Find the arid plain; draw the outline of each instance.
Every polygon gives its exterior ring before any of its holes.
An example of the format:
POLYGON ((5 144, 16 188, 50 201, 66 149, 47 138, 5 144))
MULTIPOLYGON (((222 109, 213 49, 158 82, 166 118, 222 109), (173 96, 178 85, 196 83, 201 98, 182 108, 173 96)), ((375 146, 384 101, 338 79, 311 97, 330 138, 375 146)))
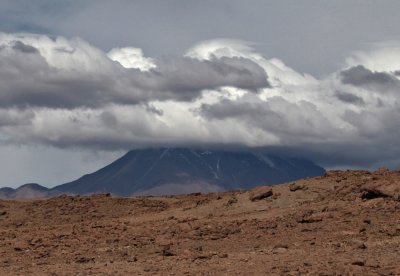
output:
POLYGON ((178 196, 120 198, 104 194, 89 196, 60 196, 46 199, 24 200, 0 200, 0 275, 7 275, 182 275, 400 275, 400 172, 381 169, 375 172, 359 171, 330 171, 322 176, 270 187, 265 186, 246 191, 178 196))

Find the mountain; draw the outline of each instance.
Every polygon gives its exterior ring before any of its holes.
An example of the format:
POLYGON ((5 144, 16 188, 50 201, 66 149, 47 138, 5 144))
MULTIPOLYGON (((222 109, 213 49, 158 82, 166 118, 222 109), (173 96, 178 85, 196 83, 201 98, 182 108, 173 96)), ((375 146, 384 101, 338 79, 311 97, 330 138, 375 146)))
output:
MULTIPOLYGON (((286 158, 260 153, 214 150, 204 150, 184 148, 150 148, 130 151, 119 159, 94 173, 88 174, 74 181, 60 185, 48 190, 43 187, 29 190, 34 194, 52 196, 63 194, 76 194, 83 195, 97 193, 108 193, 121 196, 137 195, 186 194, 196 192, 214 192, 237 189, 246 189, 261 185, 269 185, 291 181, 307 177, 324 175, 325 170, 321 167, 316 165, 311 161, 293 158, 286 158)), ((20 192, 24 195, 29 194, 28 190, 24 193, 20 192)))
POLYGON ((7 187, 3 188, 0 188, 0 198, 35 198, 44 197, 48 196, 49 189, 38 184, 34 183, 30 183, 20 186, 19 188, 15 189, 7 187))
POLYGON ((89 194, 99 192, 107 192, 117 195, 150 194, 178 194, 196 192, 213 192, 226 190, 250 188, 259 185, 268 185, 281 183, 311 176, 323 175, 325 170, 310 161, 292 158, 284 158, 263 154, 257 154, 249 152, 239 152, 211 150, 197 150, 185 148, 155 148, 149 149, 132 150, 118 160, 94 173, 86 175, 75 181, 61 185, 51 189, 50 194, 89 194))

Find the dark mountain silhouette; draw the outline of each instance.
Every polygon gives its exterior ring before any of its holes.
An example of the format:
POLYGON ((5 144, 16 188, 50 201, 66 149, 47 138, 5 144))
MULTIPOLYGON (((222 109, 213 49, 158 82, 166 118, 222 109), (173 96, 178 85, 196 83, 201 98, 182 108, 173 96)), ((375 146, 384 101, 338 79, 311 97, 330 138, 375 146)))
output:
POLYGON ((88 194, 106 192, 116 195, 125 196, 139 194, 180 194, 196 192, 212 192, 236 189, 245 189, 260 185, 269 185, 286 182, 306 177, 323 175, 326 170, 307 160, 292 158, 285 158, 259 153, 212 150, 199 150, 184 148, 156 148, 132 150, 119 159, 107 166, 93 173, 85 175, 77 180, 61 185, 45 191, 49 196, 63 194, 88 194))

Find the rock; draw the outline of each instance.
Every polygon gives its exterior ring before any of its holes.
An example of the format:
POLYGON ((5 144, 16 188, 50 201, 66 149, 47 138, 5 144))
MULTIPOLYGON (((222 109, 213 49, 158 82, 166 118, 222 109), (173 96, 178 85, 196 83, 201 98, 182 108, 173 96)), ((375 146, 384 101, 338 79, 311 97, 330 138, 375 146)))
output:
POLYGON ((285 245, 278 245, 274 247, 272 252, 275 253, 285 253, 288 249, 289 248, 285 245))
POLYGON ((237 198, 235 197, 231 197, 227 202, 225 205, 226 206, 230 206, 238 202, 237 198))
POLYGON ((312 210, 306 210, 308 211, 304 211, 302 215, 298 218, 296 220, 298 223, 307 224, 319 222, 321 222, 328 214, 324 212, 314 213, 314 211, 312 210))
POLYGON ((359 240, 355 240, 351 242, 353 248, 355 249, 359 249, 363 250, 367 249, 367 247, 365 243, 363 241, 359 240))
POLYGON ((264 199, 269 197, 273 195, 273 191, 271 187, 265 186, 260 186, 250 190, 249 195, 249 199, 252 201, 256 201, 264 199))
POLYGON ((219 256, 217 257, 222 258, 228 258, 228 254, 226 253, 221 253, 217 255, 219 256))
POLYGON ((77 263, 85 263, 94 262, 94 258, 80 257, 79 257, 74 261, 77 263))
POLYGON ((365 266, 365 262, 363 261, 358 260, 353 262, 350 264, 357 266, 365 266))
POLYGON ((166 257, 172 256, 176 256, 176 254, 169 250, 162 250, 162 256, 168 256, 166 257))
POLYGON ((391 198, 395 200, 400 200, 400 183, 398 182, 372 182, 374 183, 369 183, 365 185, 361 188, 362 193, 361 198, 366 200, 378 198, 391 198))
POLYGON ((289 185, 289 189, 292 193, 293 192, 300 190, 305 190, 308 188, 303 185, 301 185, 294 183, 293 183, 289 185))
POLYGON ((363 243, 359 245, 358 248, 359 249, 367 249, 367 246, 363 243))
POLYGON ((274 249, 279 249, 280 248, 287 249, 290 247, 286 244, 278 244, 274 246, 274 249))

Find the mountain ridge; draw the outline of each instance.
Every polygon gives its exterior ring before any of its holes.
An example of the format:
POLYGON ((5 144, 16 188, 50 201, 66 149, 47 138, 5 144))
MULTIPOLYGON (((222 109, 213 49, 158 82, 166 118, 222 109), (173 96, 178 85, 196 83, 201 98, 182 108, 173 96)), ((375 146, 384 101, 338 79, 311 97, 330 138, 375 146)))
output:
POLYGON ((76 180, 47 189, 41 186, 28 186, 34 190, 32 193, 45 194, 50 197, 62 194, 81 195, 100 193, 109 193, 120 196, 126 196, 144 194, 158 195, 167 194, 178 194, 196 192, 217 192, 236 189, 246 189, 261 185, 271 185, 295 180, 307 177, 321 175, 326 171, 309 160, 295 158, 281 157, 258 152, 198 149, 178 147, 174 148, 152 148, 132 150, 110 164, 92 173, 84 175, 76 180))

